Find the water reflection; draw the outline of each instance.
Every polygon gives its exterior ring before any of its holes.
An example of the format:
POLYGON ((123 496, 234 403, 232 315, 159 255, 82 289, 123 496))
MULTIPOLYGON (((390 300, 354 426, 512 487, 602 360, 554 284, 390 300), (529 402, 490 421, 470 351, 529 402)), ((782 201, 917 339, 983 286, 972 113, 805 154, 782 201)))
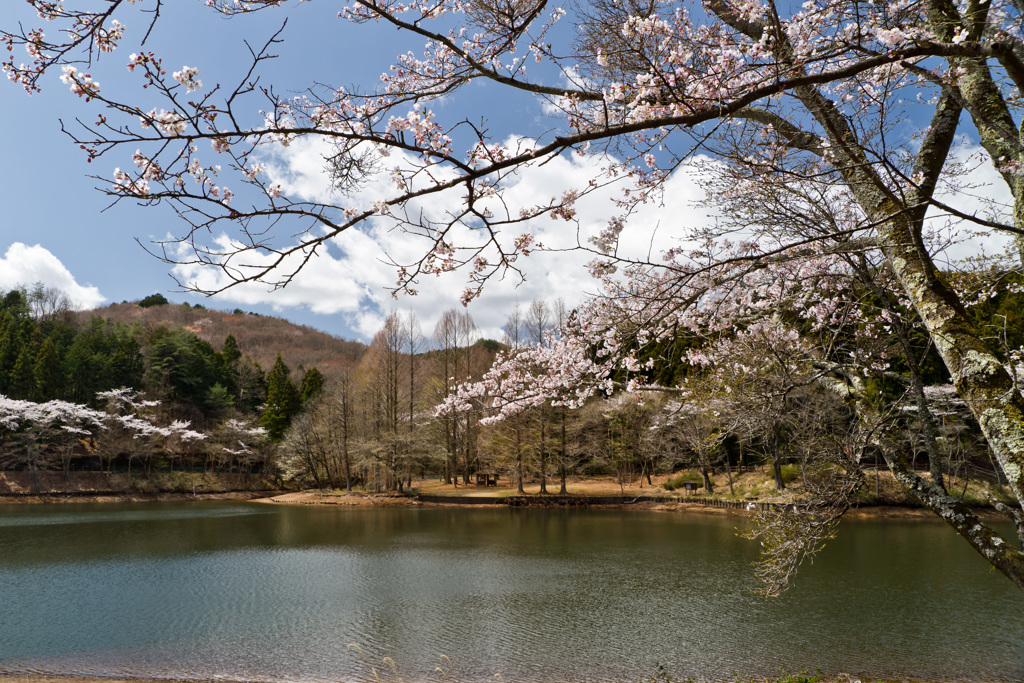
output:
POLYGON ((736 518, 617 511, 468 509, 360 510, 311 507, 177 503, 122 506, 2 507, 0 511, 0 671, 291 681, 369 680, 385 655, 395 659, 405 681, 436 680, 442 653, 453 658, 458 681, 481 681, 501 672, 506 681, 639 681, 659 662, 675 675, 719 679, 738 671, 751 676, 814 666, 875 677, 1024 681, 1024 613, 1020 594, 941 524, 917 521, 853 521, 783 599, 767 600, 751 594, 753 546, 735 535, 736 518), (347 644, 360 643, 365 659, 347 644))

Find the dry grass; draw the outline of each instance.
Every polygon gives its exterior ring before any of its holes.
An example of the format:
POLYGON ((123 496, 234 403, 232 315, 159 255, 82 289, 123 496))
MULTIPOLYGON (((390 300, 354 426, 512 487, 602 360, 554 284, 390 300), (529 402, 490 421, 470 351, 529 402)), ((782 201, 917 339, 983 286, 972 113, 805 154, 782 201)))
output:
MULTIPOLYGON (((630 482, 623 482, 621 487, 615 476, 571 477, 567 479, 567 491, 568 495, 591 496, 671 496, 676 495, 661 488, 661 484, 668 479, 669 475, 652 476, 653 486, 637 478, 630 482)), ((478 486, 474 483, 467 485, 459 481, 457 487, 434 479, 415 481, 413 485, 423 494, 428 495, 460 497, 504 497, 518 494, 515 484, 507 478, 500 478, 498 487, 490 487, 478 486)), ((540 495, 540 480, 535 480, 524 483, 525 495, 540 495)), ((560 491, 559 477, 555 476, 547 479, 547 494, 558 495, 560 491)))
MULTIPOLYGON (((636 478, 620 485, 615 476, 574 477, 567 479, 567 493, 572 496, 605 497, 625 496, 639 498, 641 503, 647 497, 661 499, 648 506, 673 508, 676 503, 696 502, 706 494, 701 489, 694 497, 681 490, 667 491, 660 485, 677 474, 652 476, 653 486, 636 478)), ((750 501, 783 503, 798 501, 803 493, 800 479, 793 481, 781 492, 776 492, 771 470, 767 469, 733 474, 733 492, 730 496, 726 474, 718 473, 715 477, 715 498, 739 502, 750 501)), ((858 496, 859 511, 853 514, 916 516, 930 517, 930 513, 905 496, 889 472, 868 471, 864 488, 858 496)), ((380 494, 308 491, 281 495, 267 500, 278 503, 309 504, 328 504, 352 506, 399 506, 415 504, 410 498, 393 494, 380 494)), ((500 479, 498 488, 459 483, 456 487, 433 478, 413 481, 413 486, 423 495, 456 498, 496 498, 519 495, 514 484, 507 478, 500 479)), ((983 491, 996 490, 990 481, 980 480, 970 482, 965 500, 975 505, 984 505, 983 491)), ((543 498, 538 480, 524 484, 525 495, 543 498)), ((559 496, 559 480, 554 476, 547 481, 547 496, 559 496)), ((949 484, 950 490, 959 493, 963 486, 962 480, 954 479, 949 484)))

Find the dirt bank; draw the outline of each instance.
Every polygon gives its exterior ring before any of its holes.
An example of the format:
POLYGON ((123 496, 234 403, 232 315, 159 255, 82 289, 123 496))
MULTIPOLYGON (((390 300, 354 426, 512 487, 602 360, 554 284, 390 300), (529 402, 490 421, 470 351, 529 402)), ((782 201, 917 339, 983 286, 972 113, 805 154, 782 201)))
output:
POLYGON ((116 472, 72 472, 66 477, 60 472, 42 472, 34 474, 22 471, 12 472, 0 472, 0 503, 107 502, 134 502, 184 500, 245 500, 279 493, 279 487, 271 477, 231 473, 195 472, 154 472, 147 474, 116 472))
POLYGON ((267 496, 267 491, 227 491, 225 492, 201 493, 196 494, 171 492, 153 493, 124 493, 68 495, 58 493, 24 496, 8 496, 0 495, 0 504, 64 504, 87 503, 134 503, 184 501, 249 501, 267 496))

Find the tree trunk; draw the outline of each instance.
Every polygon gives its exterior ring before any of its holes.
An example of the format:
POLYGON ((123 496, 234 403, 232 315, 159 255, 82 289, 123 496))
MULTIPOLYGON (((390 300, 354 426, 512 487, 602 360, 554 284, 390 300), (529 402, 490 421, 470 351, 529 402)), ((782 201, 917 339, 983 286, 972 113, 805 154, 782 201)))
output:
POLYGON ((513 427, 516 459, 517 487, 518 494, 525 494, 523 483, 524 475, 523 458, 520 429, 519 418, 517 414, 513 427))
POLYGON ((775 488, 776 492, 781 492, 786 488, 781 469, 780 437, 777 427, 772 430, 770 445, 773 473, 775 481, 775 488))
POLYGON ((560 495, 567 495, 566 476, 566 461, 567 457, 566 434, 566 409, 564 406, 561 411, 561 429, 560 452, 559 472, 560 482, 560 495))
POLYGON ((708 495, 713 495, 714 489, 710 476, 708 467, 704 465, 701 465, 701 472, 703 479, 704 486, 705 490, 708 495))
POLYGON ((546 417, 542 408, 540 414, 541 423, 540 438, 540 494, 548 494, 546 484, 546 458, 547 454, 546 433, 546 417))
MULTIPOLYGON (((1005 575, 1020 588, 1024 588, 1024 552, 1007 542, 976 515, 974 511, 961 501, 947 493, 944 488, 929 481, 914 471, 897 444, 881 431, 877 437, 877 444, 889 469, 896 481, 904 485, 909 493, 926 507, 945 521, 964 538, 994 567, 1005 575)), ((865 424, 882 424, 883 422, 870 401, 862 378, 851 375, 838 380, 824 380, 830 389, 847 399, 865 424)), ((1019 543, 1024 543, 1024 515, 1015 509, 999 504, 996 508, 1016 521, 1019 543)))

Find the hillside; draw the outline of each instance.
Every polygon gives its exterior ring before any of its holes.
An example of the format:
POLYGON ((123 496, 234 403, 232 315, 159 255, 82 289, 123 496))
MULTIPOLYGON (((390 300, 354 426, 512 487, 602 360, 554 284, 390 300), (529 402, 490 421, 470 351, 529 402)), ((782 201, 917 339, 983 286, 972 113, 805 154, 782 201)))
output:
POLYGON ((356 364, 366 350, 364 343, 342 339, 307 326, 297 325, 279 318, 239 311, 228 312, 181 304, 170 304, 142 307, 132 301, 78 313, 84 319, 95 316, 129 324, 140 323, 145 329, 161 326, 186 328, 219 350, 228 334, 234 335, 240 349, 267 370, 272 366, 279 351, 287 365, 294 370, 300 365, 317 368, 328 378, 341 369, 356 364))

